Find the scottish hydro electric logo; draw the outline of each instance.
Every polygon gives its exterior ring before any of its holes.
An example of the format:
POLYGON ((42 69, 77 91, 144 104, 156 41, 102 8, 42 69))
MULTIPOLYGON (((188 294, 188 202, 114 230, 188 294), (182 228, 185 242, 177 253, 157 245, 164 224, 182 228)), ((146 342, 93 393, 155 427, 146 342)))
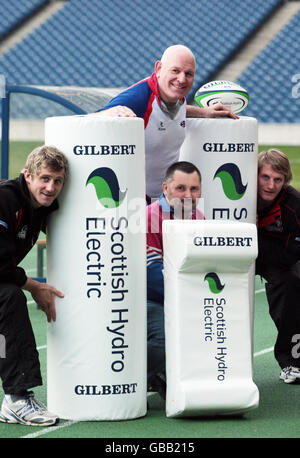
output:
POLYGON ((94 170, 89 176, 86 183, 86 187, 89 184, 93 184, 95 189, 98 200, 105 208, 116 208, 120 206, 125 198, 127 192, 127 188, 124 192, 120 190, 119 183, 116 175, 112 169, 107 167, 102 167, 94 170))
POLYGON ((219 167, 214 176, 214 178, 220 178, 222 185, 224 193, 228 199, 233 200, 238 200, 242 198, 246 192, 247 186, 242 183, 242 180, 240 170, 236 164, 232 163, 226 163, 219 167))
MULTIPOLYGON (((225 295, 217 296, 204 295, 203 300, 203 336, 205 343, 209 345, 207 348, 208 352, 212 352, 211 356, 215 362, 216 366, 216 379, 221 382, 225 380, 227 376, 228 363, 227 358, 228 353, 227 342, 227 332, 226 305, 227 301, 225 295)), ((210 291, 213 295, 218 294, 225 288, 225 284, 222 284, 218 275, 214 272, 210 272, 205 275, 205 280, 208 282, 210 291)))
POLYGON ((205 280, 208 282, 209 287, 210 291, 214 294, 216 294, 220 293, 223 289, 225 285, 226 284, 222 285, 222 284, 219 277, 218 276, 215 272, 209 272, 211 273, 207 273, 204 279, 205 280))

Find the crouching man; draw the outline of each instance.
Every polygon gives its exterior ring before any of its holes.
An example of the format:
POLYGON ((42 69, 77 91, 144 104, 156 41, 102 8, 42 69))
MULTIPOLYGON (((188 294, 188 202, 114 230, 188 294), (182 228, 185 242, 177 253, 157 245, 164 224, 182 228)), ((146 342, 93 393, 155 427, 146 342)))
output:
POLYGON ((165 351, 164 306, 163 245, 162 220, 179 219, 204 219, 204 215, 197 207, 198 201, 201 196, 201 174, 195 165, 189 162, 181 161, 173 164, 168 168, 162 186, 162 193, 158 200, 147 207, 147 325, 147 354, 148 358, 147 375, 148 391, 157 391, 165 400, 166 392, 165 351))
POLYGON ((256 263, 256 273, 262 276, 266 281, 265 285, 270 314, 277 328, 278 333, 274 349, 275 357, 281 369, 280 378, 286 383, 300 383, 300 364, 299 355, 294 351, 295 343, 294 339, 299 337, 300 329, 300 193, 289 184, 292 178, 292 174, 288 158, 283 152, 274 149, 261 152, 258 156, 258 197, 257 201, 258 215, 257 223, 258 229, 258 241, 259 251, 256 263))
POLYGON ((48 322, 56 320, 55 297, 63 297, 63 293, 46 283, 41 283, 30 278, 18 265, 32 248, 38 238, 40 231, 45 231, 48 215, 58 208, 57 198, 62 189, 68 174, 68 165, 67 160, 63 153, 53 146, 42 146, 33 150, 29 155, 26 162, 25 168, 18 178, 4 181, 0 184, 0 334, 5 342, 5 357, 0 359, 0 375, 5 395, 2 404, 0 415, 1 422, 38 426, 45 426, 57 424, 58 416, 49 412, 40 402, 35 399, 33 392, 29 390, 42 384, 42 380, 38 353, 27 307, 27 301, 23 290, 28 291, 41 310, 45 312, 48 322))

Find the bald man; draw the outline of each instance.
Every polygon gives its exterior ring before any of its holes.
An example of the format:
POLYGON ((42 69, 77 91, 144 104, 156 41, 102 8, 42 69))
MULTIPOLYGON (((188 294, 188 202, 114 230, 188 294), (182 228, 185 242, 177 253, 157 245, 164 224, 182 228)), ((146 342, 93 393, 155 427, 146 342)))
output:
POLYGON ((182 45, 174 45, 165 50, 160 60, 155 63, 154 73, 149 77, 135 84, 121 93, 110 101, 106 106, 96 113, 101 116, 134 117, 140 117, 144 119, 145 133, 146 175, 146 192, 148 201, 158 198, 161 192, 161 185, 167 169, 171 164, 178 161, 180 148, 185 138, 185 125, 186 117, 224 117, 239 118, 232 111, 220 103, 208 108, 202 108, 186 104, 186 96, 192 88, 196 71, 196 63, 194 55, 190 49, 182 45))

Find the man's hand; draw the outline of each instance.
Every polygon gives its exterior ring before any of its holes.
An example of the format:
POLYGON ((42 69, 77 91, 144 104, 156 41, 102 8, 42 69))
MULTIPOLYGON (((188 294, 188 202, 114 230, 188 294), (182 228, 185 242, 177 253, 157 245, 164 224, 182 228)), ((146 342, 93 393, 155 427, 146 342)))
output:
POLYGON ((107 117, 136 117, 136 114, 129 108, 128 107, 119 105, 99 112, 93 113, 89 113, 88 115, 107 117))
POLYGON ((34 300, 44 312, 46 314, 48 322, 55 321, 56 319, 55 296, 62 298, 65 297, 63 293, 52 286, 45 283, 41 283, 30 278, 27 278, 27 282, 23 285, 22 289, 26 290, 30 292, 34 300))
POLYGON ((207 118, 228 117, 234 119, 239 119, 239 117, 229 109, 229 108, 225 106, 220 102, 218 102, 218 103, 209 107, 203 107, 203 108, 192 105, 187 105, 187 117, 202 118, 207 118))

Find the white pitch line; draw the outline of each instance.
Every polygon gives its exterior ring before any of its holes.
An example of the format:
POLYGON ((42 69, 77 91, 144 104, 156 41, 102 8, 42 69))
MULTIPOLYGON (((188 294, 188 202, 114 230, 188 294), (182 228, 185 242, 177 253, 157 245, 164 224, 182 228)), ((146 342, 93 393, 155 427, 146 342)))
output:
POLYGON ((255 293, 256 294, 258 294, 262 292, 265 292, 265 288, 261 288, 263 289, 256 290, 255 293))
MULTIPOLYGON (((25 435, 26 436, 21 436, 21 438, 35 438, 54 431, 65 428, 66 427, 71 426, 74 424, 79 423, 79 421, 71 420, 70 420, 65 423, 61 425, 48 427, 39 431, 25 435)), ((254 353, 254 357, 262 355, 270 352, 274 350, 274 347, 270 347, 263 350, 254 353)), ((43 349, 41 348, 46 348, 46 344, 43 346, 39 348, 43 349)))
MULTIPOLYGON (((58 426, 54 426, 48 427, 39 431, 25 435, 26 436, 21 436, 21 438, 35 438, 54 431, 70 426, 79 422, 80 421, 74 421, 70 420, 63 424, 58 426)), ((262 355, 270 352, 274 350, 274 347, 270 347, 263 350, 254 353, 254 357, 262 355)), ((37 346, 37 350, 47 349, 47 345, 43 345, 38 347, 37 346)), ((265 291, 265 288, 255 291, 255 295, 265 291)))
POLYGON ((61 425, 55 426, 51 426, 36 432, 25 435, 20 437, 21 438, 35 438, 48 433, 70 426, 76 423, 78 423, 78 421, 73 421, 71 420, 61 425))
POLYGON ((254 352, 254 357, 262 355, 270 352, 274 350, 274 347, 270 347, 265 349, 264 349, 255 353, 254 352))
MULTIPOLYGON (((270 352, 274 350, 274 347, 270 347, 265 349, 264 349, 255 353, 254 352, 254 357, 262 355, 270 352)), ((256 289, 255 294, 259 294, 260 293, 265 292, 265 288, 263 288, 261 289, 257 290, 256 289)))

